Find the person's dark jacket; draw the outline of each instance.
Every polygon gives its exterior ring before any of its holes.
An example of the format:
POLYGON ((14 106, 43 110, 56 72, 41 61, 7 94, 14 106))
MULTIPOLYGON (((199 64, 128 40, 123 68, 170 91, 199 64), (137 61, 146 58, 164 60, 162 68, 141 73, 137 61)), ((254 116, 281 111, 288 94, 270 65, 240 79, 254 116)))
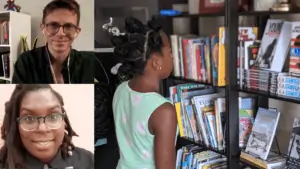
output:
POLYGON ((120 82, 116 76, 111 73, 111 68, 119 62, 113 55, 113 53, 96 53, 95 72, 95 78, 98 82, 95 83, 95 120, 94 124, 95 134, 95 143, 99 139, 103 139, 103 138, 107 139, 108 144, 112 143, 113 144, 117 144, 116 141, 115 130, 114 125, 112 105, 113 96, 117 86, 120 82))
MULTIPOLYGON (((24 161, 26 168, 27 169, 45 169, 45 165, 47 165, 49 169, 65 169, 69 167, 69 168, 80 169, 93 169, 94 167, 94 155, 90 152, 86 150, 81 148, 75 147, 75 148, 72 152, 72 156, 69 156, 64 159, 61 155, 61 151, 58 151, 58 152, 49 164, 45 164, 39 160, 28 153, 26 152, 24 155, 24 161)), ((9 169, 8 168, 7 164, 4 165, 0 163, 0 168, 7 169, 9 169)))
MULTIPOLYGON (((14 73, 12 79, 12 84, 53 84, 54 82, 51 71, 49 60, 46 49, 46 45, 42 47, 38 48, 22 53, 18 58, 14 66, 14 73)), ((68 59, 67 58, 63 64, 64 66, 62 72, 63 77, 66 84, 70 83, 77 84, 94 84, 94 69, 95 57, 93 52, 83 52, 72 49, 70 57, 69 73, 67 63, 68 59), (70 81, 69 79, 69 75, 70 73, 70 81)))

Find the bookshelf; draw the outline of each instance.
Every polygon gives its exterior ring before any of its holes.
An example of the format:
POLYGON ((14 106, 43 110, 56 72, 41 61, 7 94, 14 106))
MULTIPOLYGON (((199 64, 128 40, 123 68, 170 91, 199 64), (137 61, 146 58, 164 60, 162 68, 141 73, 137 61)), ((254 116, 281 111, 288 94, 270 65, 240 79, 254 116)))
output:
MULTIPOLYGON (((255 18, 255 26, 258 27, 258 39, 261 40, 267 21, 271 15, 276 15, 299 14, 300 11, 281 12, 263 11, 247 11, 243 12, 238 10, 238 0, 225 0, 225 11, 223 12, 208 14, 190 14, 185 12, 180 15, 167 18, 164 28, 168 34, 172 34, 172 23, 173 18, 185 17, 190 18, 191 26, 190 24, 192 34, 199 34, 198 19, 204 17, 218 17, 223 16, 226 29, 226 46, 225 44, 226 52, 226 86, 224 87, 226 96, 225 95, 226 103, 226 114, 226 128, 230 129, 225 134, 226 149, 225 152, 219 152, 200 143, 196 143, 185 138, 179 138, 179 147, 193 143, 202 147, 205 149, 224 154, 227 158, 227 168, 234 169, 240 168, 240 163, 252 168, 257 168, 249 163, 240 160, 240 155, 241 151, 239 147, 239 113, 238 98, 241 93, 245 93, 257 96, 258 100, 258 107, 268 108, 269 104, 269 98, 298 104, 300 103, 300 99, 281 96, 262 91, 247 89, 239 89, 237 82, 237 54, 238 38, 239 16, 247 16, 255 18)), ((168 79, 164 80, 162 84, 162 88, 161 92, 164 96, 168 96, 169 90, 169 86, 183 82, 200 83, 198 81, 181 77, 170 76, 168 79)), ((160 9, 172 9, 172 0, 167 0, 169 1, 160 5, 160 9)))
MULTIPOLYGON (((14 64, 16 61, 18 56, 20 55, 22 47, 21 42, 21 36, 26 36, 27 38, 28 46, 30 50, 31 46, 31 16, 23 13, 20 13, 12 11, 4 11, 0 12, 0 21, 9 21, 8 24, 8 43, 6 44, 0 43, 0 52, 10 51, 9 54, 9 76, 5 77, 4 76, 0 76, 0 80, 3 80, 9 83, 11 81, 14 69, 14 64)), ((1 32, 0 37, 2 36, 2 27, 1 25, 0 34, 1 32)), ((2 59, 1 58, 1 64, 4 64, 2 63, 2 59)), ((1 68, 3 67, 2 65, 1 68)))
MULTIPOLYGON (((239 11, 241 12, 237 12, 238 16, 265 16, 274 15, 291 14, 299 14, 299 11, 280 12, 274 11, 243 11, 239 11)), ((212 17, 225 16, 225 12, 214 13, 210 14, 189 14, 188 12, 184 12, 180 15, 172 16, 174 18, 183 17, 187 17, 191 18, 196 17, 194 18, 203 17, 212 17)))

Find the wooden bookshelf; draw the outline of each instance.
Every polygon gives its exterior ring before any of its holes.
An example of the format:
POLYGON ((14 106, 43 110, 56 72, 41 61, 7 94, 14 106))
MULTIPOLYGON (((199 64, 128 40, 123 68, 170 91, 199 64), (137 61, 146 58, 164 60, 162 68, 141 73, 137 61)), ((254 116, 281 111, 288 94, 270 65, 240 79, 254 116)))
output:
POLYGON ((4 20, 9 21, 9 26, 8 24, 9 31, 9 35, 8 33, 9 38, 9 42, 8 44, 4 44, 0 43, 0 52, 9 50, 10 51, 9 60, 9 77, 6 77, 0 76, 0 80, 8 81, 9 82, 11 81, 14 70, 14 64, 16 61, 21 52, 21 36, 26 36, 27 38, 28 46, 30 50, 31 46, 31 16, 23 13, 20 13, 12 11, 2 11, 4 12, 0 12, 0 20, 4 20))

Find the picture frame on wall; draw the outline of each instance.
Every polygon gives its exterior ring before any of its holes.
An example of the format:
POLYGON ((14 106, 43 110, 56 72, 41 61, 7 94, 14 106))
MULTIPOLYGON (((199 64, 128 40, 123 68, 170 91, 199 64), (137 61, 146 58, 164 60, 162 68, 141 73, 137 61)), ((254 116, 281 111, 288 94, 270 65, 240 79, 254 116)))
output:
POLYGON ((97 6, 97 9, 95 6, 95 40, 94 44, 95 48, 95 51, 100 52, 109 50, 113 47, 110 41, 110 39, 112 35, 108 33, 104 28, 103 30, 103 25, 109 23, 111 17, 112 19, 113 17, 113 24, 112 22, 113 27, 117 27, 121 32, 123 32, 125 28, 125 24, 124 19, 125 21, 126 16, 132 16, 142 21, 143 22, 147 22, 145 21, 149 20, 150 15, 147 7, 143 6, 119 7, 121 6, 110 6, 100 5, 102 6, 97 6))
POLYGON ((98 6, 95 10, 95 40, 94 45, 98 52, 103 50, 106 51, 113 47, 110 41, 111 36, 112 35, 107 32, 107 30, 103 29, 103 25, 109 23, 111 16, 113 19, 113 26, 118 28, 122 30, 123 28, 124 30, 124 17, 125 13, 124 8, 120 7, 102 6, 98 6))
POLYGON ((214 13, 223 12, 224 10, 225 4, 225 0, 199 0, 199 13, 201 14, 205 14, 214 13))
MULTIPOLYGON (((220 13, 225 11, 225 0, 199 0, 199 14, 207 14, 216 13, 220 13)), ((248 0, 239 0, 239 10, 242 11, 248 11, 250 8, 250 1, 248 0)))

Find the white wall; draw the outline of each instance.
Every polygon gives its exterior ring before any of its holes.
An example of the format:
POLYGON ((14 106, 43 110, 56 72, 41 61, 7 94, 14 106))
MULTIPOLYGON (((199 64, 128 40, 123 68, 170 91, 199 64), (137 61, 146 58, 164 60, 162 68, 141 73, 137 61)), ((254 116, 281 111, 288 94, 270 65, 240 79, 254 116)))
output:
MULTIPOLYGON (((94 0, 77 0, 77 1, 81 6, 81 19, 80 26, 82 29, 82 31, 75 42, 74 43, 73 48, 78 50, 82 50, 89 51, 94 50, 94 0)), ((32 30, 31 34, 32 36, 32 42, 38 35, 39 39, 40 37, 38 45, 43 45, 44 41, 42 33, 39 28, 42 20, 42 12, 47 3, 51 2, 51 0, 16 0, 15 4, 20 5, 22 9, 21 10, 22 13, 25 13, 31 15, 32 19, 32 30)), ((4 10, 3 6, 6 4, 6 0, 1 0, 0 3, 1 10, 4 10)))
MULTIPOLYGON (((87 85, 72 84, 68 85, 62 84, 56 84, 52 85, 53 89, 62 95, 65 103, 65 108, 71 124, 73 129, 80 137, 73 137, 73 142, 75 146, 84 148, 94 153, 94 85, 86 84, 87 85)), ((4 114, 4 103, 9 100, 13 90, 14 90, 15 86, 14 84, 8 84, 6 85, 0 85, 0 126, 2 125, 4 114)), ((0 138, 0 146, 3 142, 0 138)))

